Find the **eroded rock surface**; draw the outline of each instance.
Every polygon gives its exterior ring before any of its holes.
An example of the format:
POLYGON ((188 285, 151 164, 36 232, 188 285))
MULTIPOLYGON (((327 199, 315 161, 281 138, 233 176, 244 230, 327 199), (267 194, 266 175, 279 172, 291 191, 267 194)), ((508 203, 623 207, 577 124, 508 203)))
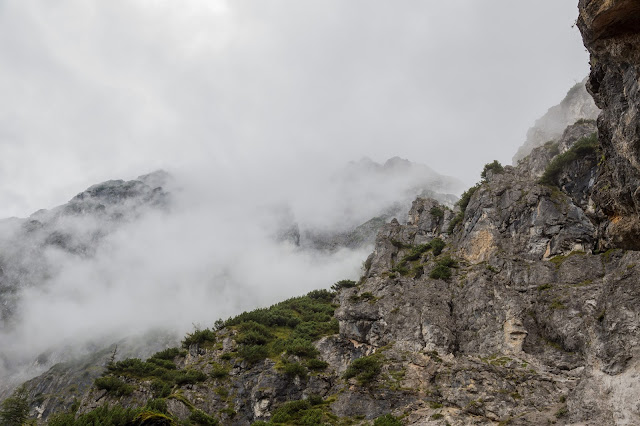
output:
POLYGON ((640 248, 640 153, 640 117, 638 109, 640 102, 640 4, 631 0, 580 0, 578 25, 583 35, 584 42, 591 55, 591 71, 587 86, 597 105, 602 111, 598 119, 598 126, 603 153, 602 164, 597 177, 593 196, 596 204, 609 221, 605 230, 607 246, 634 249, 640 248))

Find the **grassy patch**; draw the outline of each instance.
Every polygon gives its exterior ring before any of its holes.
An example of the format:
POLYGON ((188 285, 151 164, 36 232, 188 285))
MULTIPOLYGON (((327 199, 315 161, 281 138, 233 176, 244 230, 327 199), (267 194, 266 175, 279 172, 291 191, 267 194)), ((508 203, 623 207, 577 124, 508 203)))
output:
POLYGON ((554 299, 551 304, 550 307, 552 309, 557 309, 559 310, 566 309, 566 307, 560 299, 554 299))
POLYGON ((434 268, 430 271, 429 277, 433 279, 438 279, 447 280, 451 277, 452 273, 452 268, 457 267, 457 263, 454 259, 449 256, 445 256, 437 262, 434 268))
POLYGON ((358 358, 351 363, 345 372, 343 376, 344 379, 356 378, 359 384, 363 386, 369 384, 378 376, 381 371, 382 363, 382 357, 379 353, 374 355, 358 358))
POLYGON ((548 260, 552 263, 558 268, 563 264, 565 260, 572 256, 579 255, 586 255, 586 252, 582 251, 573 251, 566 255, 558 255, 551 258, 548 260))
POLYGON ((547 185, 556 185, 558 177, 567 166, 573 162, 586 156, 591 154, 595 154, 599 146, 598 136, 596 132, 592 134, 582 138, 573 144, 569 150, 564 153, 557 155, 546 168, 545 171, 539 181, 539 183, 547 185))
MULTIPOLYGON (((239 344, 238 355, 249 363, 254 364, 268 357, 276 357, 283 353, 298 356, 305 359, 314 359, 318 354, 317 349, 313 346, 312 342, 323 336, 338 333, 338 324, 333 315, 337 305, 333 304, 335 293, 325 290, 317 290, 309 293, 305 296, 293 298, 266 308, 258 309, 238 315, 223 322, 222 327, 237 330, 235 340, 239 344)), ((344 280, 335 284, 339 289, 353 287, 352 281, 344 280)), ((376 297, 369 293, 371 298, 366 294, 360 295, 369 300, 376 297)))
POLYGON ((390 414, 386 414, 375 419, 374 423, 372 424, 375 426, 402 426, 402 422, 396 417, 390 414))
POLYGON ((116 396, 125 396, 133 394, 133 387, 130 385, 115 377, 102 377, 95 380, 95 385, 98 389, 107 391, 107 393, 116 396))

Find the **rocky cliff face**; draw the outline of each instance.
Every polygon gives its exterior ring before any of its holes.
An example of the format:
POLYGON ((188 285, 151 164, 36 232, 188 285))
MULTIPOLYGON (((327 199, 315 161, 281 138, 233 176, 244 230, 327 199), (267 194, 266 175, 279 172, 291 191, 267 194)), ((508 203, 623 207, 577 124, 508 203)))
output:
POLYGON ((581 123, 568 127, 558 142, 539 147, 517 166, 487 172, 485 179, 466 196, 463 210, 452 210, 432 199, 416 199, 404 224, 394 220, 382 227, 359 283, 344 281, 334 285, 335 293, 317 292, 217 324, 219 330, 203 330, 186 337, 184 349, 160 353, 147 361, 123 361, 106 370, 106 381, 79 394, 42 385, 55 371, 26 383, 33 401, 33 416, 44 420, 60 409, 76 408, 70 418, 85 416, 102 405, 136 407, 148 414, 157 409, 174 419, 195 424, 326 424, 367 424, 377 418, 414 425, 432 424, 471 425, 610 424, 631 425, 640 423, 639 343, 640 293, 638 286, 640 253, 618 249, 599 252, 599 219, 591 198, 599 158, 597 149, 589 144, 595 129, 593 123, 581 123))
POLYGON ((600 0, 580 0, 578 25, 583 35, 584 42, 591 55, 591 70, 587 87, 602 112, 598 119, 600 141, 603 149, 602 166, 599 171, 594 192, 594 200, 608 223, 605 230, 606 242, 609 246, 638 249, 640 245, 640 156, 640 132, 638 107, 640 103, 640 7, 637 1, 625 0, 604 1, 600 0))

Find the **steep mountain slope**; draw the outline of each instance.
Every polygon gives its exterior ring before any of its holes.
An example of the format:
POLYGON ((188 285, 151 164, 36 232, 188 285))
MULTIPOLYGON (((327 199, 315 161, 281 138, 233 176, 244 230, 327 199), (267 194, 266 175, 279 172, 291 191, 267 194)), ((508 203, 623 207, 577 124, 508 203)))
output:
POLYGON ((362 424, 380 417, 377 424, 500 424, 636 424, 640 421, 638 380, 638 323, 640 291, 637 287, 639 253, 621 250, 597 251, 599 235, 590 198, 599 158, 592 122, 568 127, 558 142, 537 148, 516 167, 487 167, 483 181, 465 194, 455 212, 433 200, 420 198, 414 202, 405 225, 395 220, 381 228, 360 282, 336 282, 335 293, 320 291, 217 323, 215 329, 198 330, 185 338, 182 349, 163 351, 147 361, 116 359, 92 388, 81 394, 43 387, 46 376, 27 382, 34 415, 43 419, 62 408, 75 410, 67 419, 92 415, 105 403, 113 407, 138 407, 138 422, 151 418, 195 424, 341 424, 362 424))
POLYGON ((639 16, 636 1, 581 0, 579 25, 592 55, 592 71, 588 86, 601 110, 597 136, 592 122, 580 122, 566 128, 559 140, 536 148, 515 167, 494 165, 484 169, 482 182, 467 191, 453 212, 433 199, 416 199, 404 225, 395 219, 381 229, 360 281, 339 281, 332 292, 322 290, 232 318, 186 336, 182 347, 159 352, 146 361, 105 357, 104 376, 84 391, 68 390, 69 381, 46 387, 59 373, 52 371, 25 384, 32 417, 64 424, 84 424, 92 416, 109 416, 116 412, 136 424, 364 424, 537 425, 541 424, 640 425, 640 350, 639 223, 636 196, 638 185, 638 65, 639 16), (135 410, 122 414, 119 407, 131 407, 135 410))
MULTIPOLYGON (((374 241, 377 230, 399 211, 406 212, 417 193, 429 191, 444 200, 456 197, 437 194, 436 190, 456 190, 457 181, 437 174, 427 167, 396 158, 382 165, 370 161, 350 164, 335 177, 319 176, 317 181, 330 180, 331 208, 344 217, 344 223, 322 222, 322 227, 302 214, 295 218, 291 206, 296 200, 274 205, 262 205, 261 200, 219 205, 218 201, 202 202, 200 194, 185 196, 189 184, 160 171, 129 181, 116 180, 94 185, 59 207, 38 211, 26 219, 9 219, 0 223, 0 399, 19 382, 42 373, 51 366, 109 346, 132 334, 158 329, 167 330, 161 344, 147 346, 119 342, 120 353, 132 356, 147 356, 171 342, 177 328, 181 335, 189 324, 201 320, 191 317, 185 319, 187 325, 144 313, 131 301, 129 308, 120 305, 134 293, 144 296, 148 306, 163 304, 178 312, 193 306, 176 302, 175 297, 201 291, 214 293, 226 301, 225 315, 256 303, 267 289, 257 292, 253 303, 246 295, 241 284, 233 286, 228 283, 246 281, 245 267, 236 260, 241 255, 249 266, 264 253, 278 257, 284 269, 305 269, 311 259, 320 269, 322 264, 345 265, 355 274, 374 241), (244 236, 236 232, 226 235, 211 224, 215 216, 229 228, 242 223, 244 236), (169 256, 176 266, 160 273, 156 257, 169 256), (370 188, 365 204, 355 196, 363 188, 370 188), (185 267, 191 270, 203 269, 203 274, 184 272, 185 267), (246 244, 252 244, 254 254, 247 253, 246 244), (246 219, 255 224, 250 230, 246 225, 246 219), (197 233, 197 237, 188 237, 190 230, 197 233), (195 267, 185 266, 190 262, 197 263, 195 267), (190 260, 202 256, 202 262, 190 260), (377 185, 384 180, 387 186, 377 185), (119 304, 109 309, 108 304, 119 304)), ((208 316, 220 309, 202 300, 199 304, 208 316)), ((288 272, 290 281, 303 272, 288 272)), ((260 273, 258 286, 269 281, 260 273)), ((322 188, 317 189, 316 198, 322 198, 322 188)))

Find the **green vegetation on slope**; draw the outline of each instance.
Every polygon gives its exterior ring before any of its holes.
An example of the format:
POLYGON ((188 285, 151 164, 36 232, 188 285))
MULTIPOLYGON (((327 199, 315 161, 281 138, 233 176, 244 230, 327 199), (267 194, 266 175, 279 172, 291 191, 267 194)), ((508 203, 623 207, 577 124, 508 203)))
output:
POLYGON ((412 274, 411 275, 417 278, 422 274, 422 266, 418 264, 409 265, 410 262, 415 262, 421 259, 422 255, 432 249, 433 256, 438 256, 442 251, 446 245, 440 238, 435 238, 428 243, 415 246, 403 246, 402 249, 410 249, 408 253, 392 268, 391 272, 396 272, 404 276, 412 274))
POLYGON ((25 385, 15 390, 12 396, 4 400, 0 406, 0 423, 5 426, 22 426, 26 420, 29 412, 28 394, 25 385))
POLYGON ((596 152, 599 146, 598 136, 596 132, 586 137, 583 137, 573 144, 569 150, 555 157, 546 168, 545 171, 539 181, 541 184, 550 185, 556 185, 558 177, 567 165, 579 159, 596 152))

